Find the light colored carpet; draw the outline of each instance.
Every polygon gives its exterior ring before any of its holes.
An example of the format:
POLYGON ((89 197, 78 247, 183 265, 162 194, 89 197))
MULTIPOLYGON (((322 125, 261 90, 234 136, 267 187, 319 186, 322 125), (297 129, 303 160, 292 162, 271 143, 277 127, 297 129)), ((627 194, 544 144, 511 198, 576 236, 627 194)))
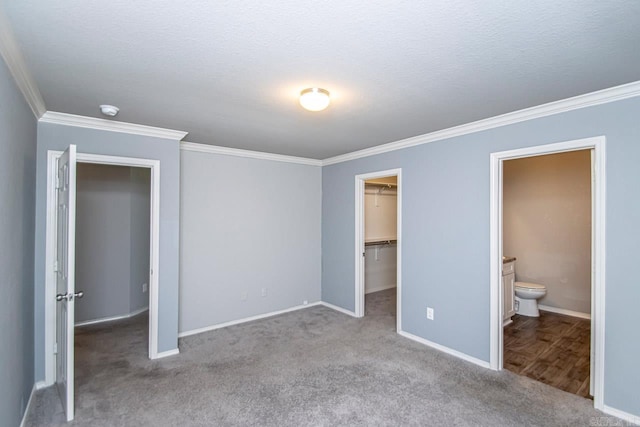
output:
MULTIPOLYGON (((319 306, 180 339, 180 355, 152 362, 146 358, 146 316, 105 326, 84 327, 77 330, 76 418, 71 426, 362 426, 467 426, 522 426, 589 425, 603 414, 593 409, 591 401, 505 371, 495 373, 401 337, 395 333, 395 289, 367 295, 367 315, 362 319, 356 319, 324 307, 319 306)), ((30 426, 64 425, 62 411, 53 387, 37 393, 26 423, 30 426)))

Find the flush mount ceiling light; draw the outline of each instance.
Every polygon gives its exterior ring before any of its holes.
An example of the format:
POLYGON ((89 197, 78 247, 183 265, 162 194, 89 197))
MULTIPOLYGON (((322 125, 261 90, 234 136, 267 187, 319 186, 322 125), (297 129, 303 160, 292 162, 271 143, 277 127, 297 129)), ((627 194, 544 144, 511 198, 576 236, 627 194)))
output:
POLYGON ((115 106, 111 105, 100 105, 100 109, 102 113, 103 114, 108 116, 113 117, 117 115, 119 111, 119 108, 115 106))
POLYGON ((326 89, 318 88, 308 88, 301 91, 299 101, 302 107, 310 111, 319 111, 323 110, 329 106, 330 102, 330 93, 326 89))

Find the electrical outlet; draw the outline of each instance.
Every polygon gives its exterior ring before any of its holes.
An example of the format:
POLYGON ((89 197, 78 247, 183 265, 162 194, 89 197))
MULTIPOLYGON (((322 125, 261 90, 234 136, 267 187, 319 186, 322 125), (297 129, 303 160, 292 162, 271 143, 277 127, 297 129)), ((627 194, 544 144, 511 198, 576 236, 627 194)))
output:
POLYGON ((304 300, 303 303, 303 305, 307 305, 308 304, 308 300, 304 300))
POLYGON ((261 296, 264 297, 268 296, 267 295, 267 288, 262 288, 261 292, 261 296))
POLYGON ((434 320, 434 309, 430 307, 427 307, 427 319, 432 320, 434 320))
POLYGON ((148 285, 147 283, 143 283, 142 286, 142 292, 145 293, 148 291, 148 285))
POLYGON ((241 300, 246 301, 248 297, 248 293, 245 291, 243 292, 242 292, 241 296, 241 300))

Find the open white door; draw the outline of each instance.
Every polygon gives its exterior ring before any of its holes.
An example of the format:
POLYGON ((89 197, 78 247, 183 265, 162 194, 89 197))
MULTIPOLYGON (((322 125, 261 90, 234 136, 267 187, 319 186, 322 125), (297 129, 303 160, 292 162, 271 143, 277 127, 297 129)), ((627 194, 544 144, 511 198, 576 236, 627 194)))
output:
POLYGON ((57 204, 56 262, 55 260, 57 301, 56 316, 56 347, 57 351, 56 366, 56 385, 68 422, 74 418, 74 298, 83 296, 81 292, 75 294, 75 228, 76 206, 76 146, 71 144, 58 160, 56 185, 57 189, 57 204))
POLYGON ((594 397, 595 391, 595 369, 596 365, 595 361, 596 353, 595 349, 596 345, 595 335, 596 331, 595 301, 596 297, 595 284, 596 277, 595 264, 595 243, 596 223, 595 219, 596 211, 595 194, 596 188, 595 153, 595 149, 590 149, 591 165, 591 225, 592 223, 591 232, 591 305, 590 348, 590 388, 589 394, 594 397))

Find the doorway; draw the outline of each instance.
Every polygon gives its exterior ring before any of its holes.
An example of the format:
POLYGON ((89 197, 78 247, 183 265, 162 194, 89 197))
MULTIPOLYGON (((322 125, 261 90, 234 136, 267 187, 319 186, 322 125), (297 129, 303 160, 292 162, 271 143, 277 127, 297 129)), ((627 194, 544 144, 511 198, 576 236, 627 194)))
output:
POLYGON ((56 295, 56 285, 59 275, 58 271, 60 247, 68 260, 64 261, 65 269, 71 272, 75 272, 75 221, 76 163, 84 163, 145 168, 149 170, 150 197, 149 206, 150 225, 148 246, 150 265, 148 272, 148 298, 149 304, 148 325, 148 357, 153 359, 158 357, 158 325, 159 241, 159 216, 160 162, 156 160, 88 154, 75 152, 75 145, 71 145, 65 153, 53 151, 48 151, 47 196, 46 257, 45 302, 45 385, 51 385, 61 380, 56 374, 56 360, 65 360, 65 382, 68 389, 64 393, 66 397, 64 406, 68 421, 73 419, 73 363, 74 357, 73 330, 75 303, 72 298, 80 296, 75 289, 75 279, 70 275, 67 295, 56 295), (70 198, 73 202, 68 211, 62 209, 69 225, 60 229, 65 231, 62 237, 58 235, 60 222, 58 213, 59 163, 64 158, 62 165, 68 173, 64 188, 70 188, 70 198), (62 305, 69 307, 65 312, 70 314, 64 322, 67 331, 64 345, 58 346, 56 339, 56 325, 63 321, 57 317, 56 308, 62 305), (58 245, 59 241, 63 242, 62 246, 58 245), (68 229, 70 234, 65 236, 68 229))
POLYGON ((590 397, 590 331, 592 280, 591 247, 592 182, 591 165, 592 150, 577 150, 508 160, 503 163, 503 250, 505 257, 503 265, 504 299, 504 369, 586 398, 590 397))
POLYGON ((355 228, 356 232, 355 253, 356 278, 355 289, 355 317, 362 317, 366 315, 365 304, 368 296, 370 303, 382 305, 395 302, 396 330, 401 332, 401 244, 402 192, 401 169, 394 169, 355 176, 356 196, 356 211, 355 228))
POLYGON ((150 298, 148 294, 150 265, 149 253, 150 241, 150 170, 146 168, 85 163, 77 163, 76 203, 76 262, 75 283, 76 291, 83 291, 83 297, 75 306, 75 327, 79 327, 133 317, 148 311, 150 298))
POLYGON ((589 150, 591 154, 591 248, 591 268, 590 281, 591 285, 590 364, 590 373, 592 393, 595 408, 603 409, 604 341, 604 258, 605 170, 605 137, 595 137, 585 139, 508 151, 491 154, 491 232, 490 236, 491 246, 491 266, 490 309, 491 313, 490 348, 490 364, 492 369, 501 370, 504 366, 504 346, 503 309, 505 301, 503 291, 503 256, 512 256, 504 252, 503 237, 503 194, 504 162, 510 160, 583 150, 589 150))

